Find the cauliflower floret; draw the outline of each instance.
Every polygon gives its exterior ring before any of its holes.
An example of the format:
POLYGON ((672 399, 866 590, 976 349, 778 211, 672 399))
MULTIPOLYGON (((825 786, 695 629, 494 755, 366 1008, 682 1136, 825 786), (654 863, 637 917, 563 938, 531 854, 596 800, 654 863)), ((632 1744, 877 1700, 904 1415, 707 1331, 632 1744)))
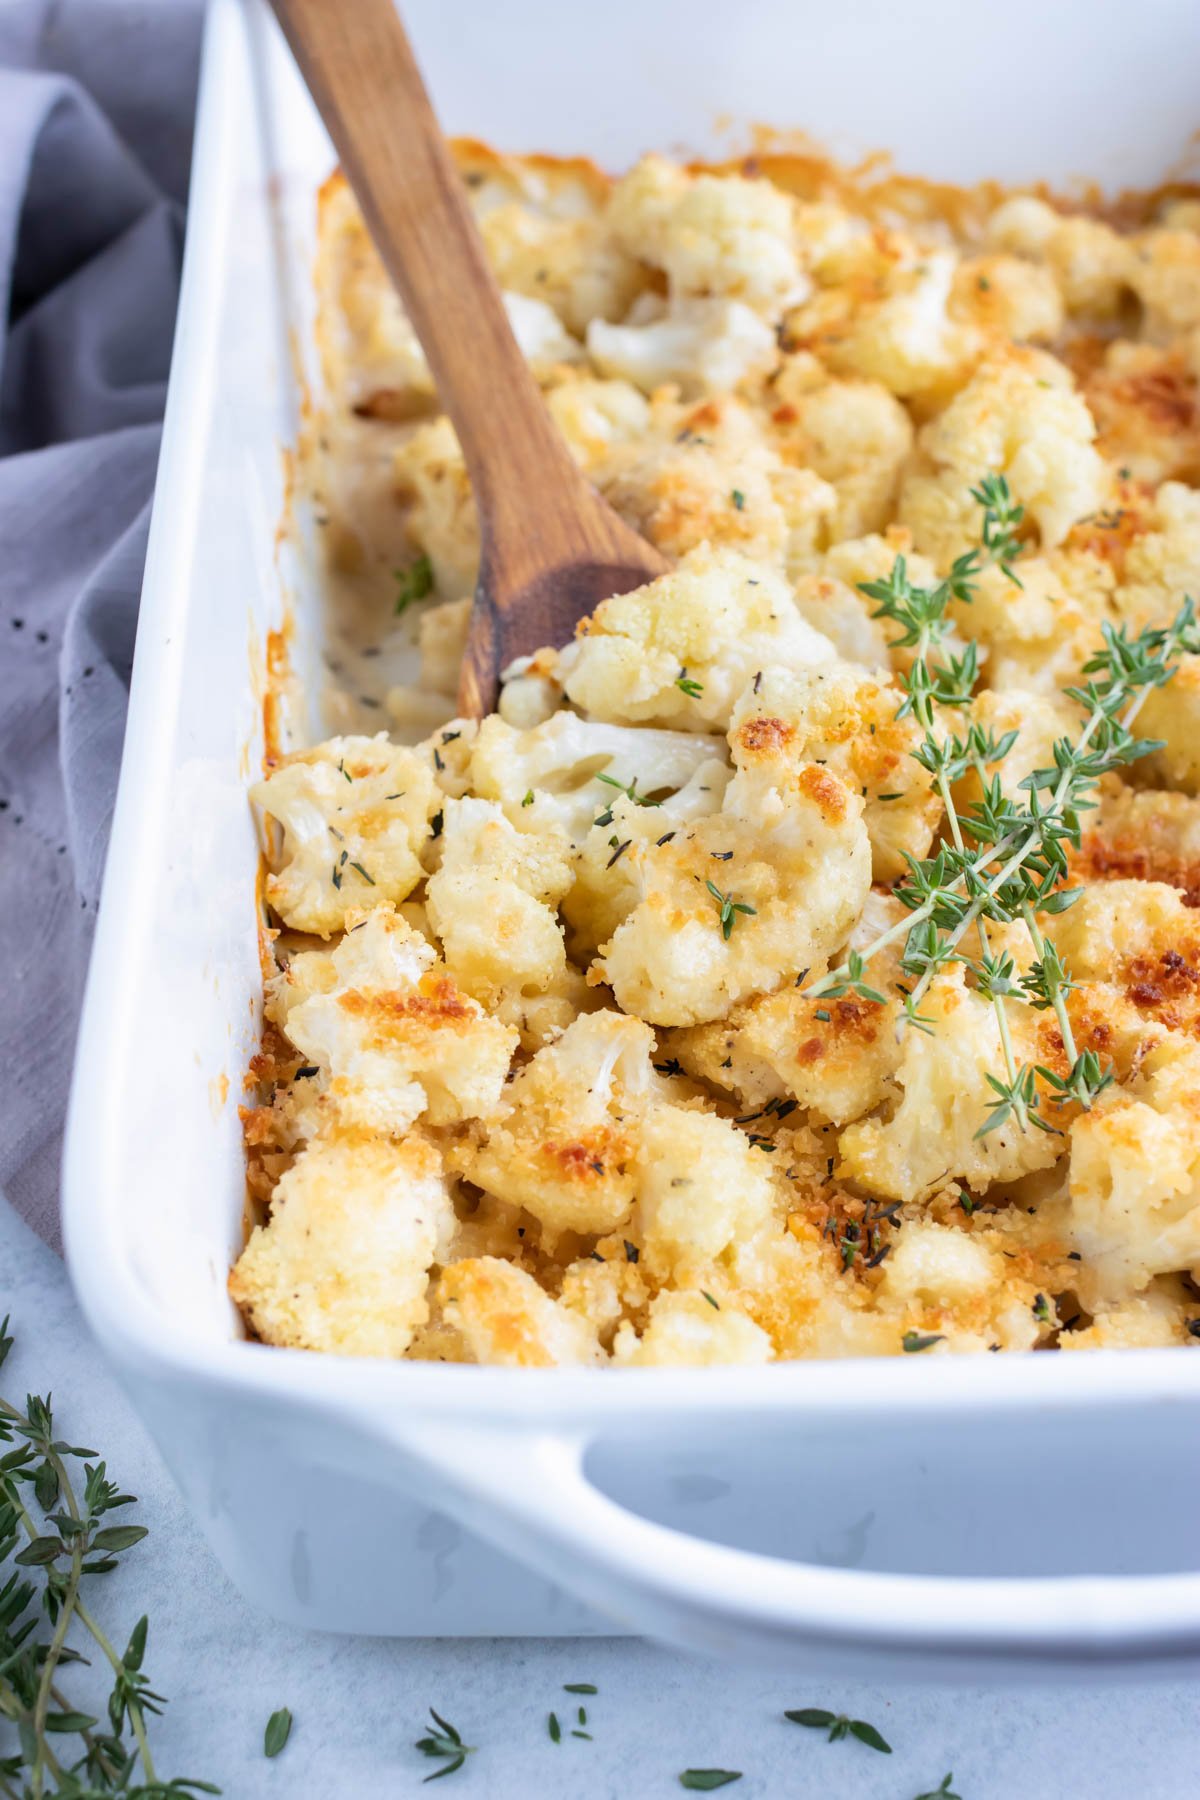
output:
MULTIPOLYGON (((792 985, 752 1000, 722 1021, 667 1034, 663 1047, 690 1073, 737 1094, 743 1107, 761 1110, 789 1100, 839 1125, 859 1117, 882 1101, 902 1055, 897 1028, 898 1005, 891 999, 882 1005, 850 993, 840 998, 814 997, 792 985)), ((846 948, 863 952, 905 915, 904 908, 887 894, 872 892, 846 948)), ((865 978, 876 991, 888 996, 898 976, 902 943, 898 940, 872 958, 865 978)), ((822 971, 810 971, 810 988, 822 971)))
POLYGON ((582 379, 566 380, 550 391, 546 401, 551 414, 579 463, 589 473, 602 466, 615 447, 646 437, 650 431, 651 411, 646 398, 625 380, 582 379))
POLYGON ((1200 478, 1200 398, 1197 391, 1197 370, 1178 346, 1166 349, 1150 344, 1118 340, 1106 346, 1102 359, 1093 366, 1085 366, 1080 376, 1081 390, 1098 428, 1097 448, 1111 464, 1121 466, 1133 482, 1155 485, 1175 478, 1193 484, 1200 478))
POLYGON ((727 729, 735 697, 758 671, 774 665, 800 669, 834 660, 833 646, 810 627, 796 610, 788 584, 778 574, 732 551, 701 546, 687 554, 677 568, 645 586, 607 600, 579 625, 575 642, 560 653, 559 672, 567 697, 590 717, 623 722, 727 729))
POLYGON ((892 515, 903 467, 912 449, 913 428, 905 408, 880 382, 859 380, 831 380, 814 357, 799 355, 789 357, 771 389, 771 423, 785 459, 809 467, 836 489, 839 503, 832 531, 835 540, 853 538, 882 528, 892 515))
POLYGON ((600 1364, 605 1360, 594 1329, 581 1314, 553 1300, 529 1273, 493 1256, 456 1261, 441 1274, 438 1291, 444 1318, 460 1333, 474 1362, 503 1366, 544 1367, 600 1364))
POLYGON ((256 1333, 267 1343, 352 1355, 400 1357, 428 1316, 427 1291, 430 1267, 445 1253, 455 1222, 438 1152, 419 1136, 399 1143, 378 1136, 350 1132, 310 1143, 278 1183, 269 1223, 255 1228, 229 1279, 233 1301, 244 1309, 256 1333))
POLYGON ((864 819, 872 848, 874 881, 889 882, 906 872, 906 856, 925 857, 944 809, 928 774, 913 758, 924 734, 911 718, 898 718, 903 696, 898 686, 869 675, 855 665, 833 662, 818 667, 766 668, 760 679, 742 693, 731 718, 731 738, 736 743, 747 734, 756 745, 770 740, 792 759, 822 766, 865 800, 864 819))
POLYGON ((1031 196, 1014 196, 1001 204, 988 220, 988 241, 1000 249, 1049 265, 1070 313, 1102 320, 1115 316, 1130 285, 1133 257, 1129 242, 1109 226, 1087 217, 1062 215, 1046 203, 1031 196))
POLYGON ((500 672, 501 687, 496 709, 507 724, 520 731, 529 730, 547 722, 560 708, 563 700, 562 689, 558 679, 558 652, 551 648, 545 647, 533 654, 517 657, 500 672))
POLYGON ((936 1333, 949 1350, 980 1350, 996 1345, 1005 1350, 1031 1349, 1055 1324, 1052 1302, 1027 1279, 1010 1271, 1001 1252, 986 1245, 979 1235, 928 1220, 910 1220, 898 1234, 882 1271, 881 1288, 884 1307, 896 1310, 917 1334, 936 1333))
POLYGON ((506 1089, 504 1108, 482 1145, 465 1150, 464 1172, 472 1182, 511 1204, 527 1208, 553 1233, 564 1231, 605 1233, 617 1229, 629 1215, 637 1190, 636 1141, 639 1119, 649 1100, 655 1079, 650 1063, 654 1034, 640 1020, 602 1011, 576 1019, 558 1039, 540 1050, 506 1089))
POLYGON ((1046 920, 1046 927, 1073 979, 1116 984, 1142 1017, 1165 1028, 1200 1037, 1200 919, 1174 887, 1150 880, 1113 880, 1087 888, 1066 912, 1046 920))
POLYGON ((1200 325, 1200 238, 1190 230, 1155 228, 1132 239, 1132 257, 1128 281, 1144 307, 1142 335, 1153 342, 1165 342, 1200 325))
POLYGON ((882 1275, 882 1284, 891 1299, 951 1304, 989 1292, 995 1278, 993 1260, 982 1241, 964 1231, 927 1220, 910 1222, 898 1235, 882 1275))
POLYGON ((833 544, 815 572, 800 575, 795 584, 796 605, 808 622, 832 640, 843 660, 862 664, 865 668, 886 669, 892 661, 901 662, 890 649, 895 627, 876 617, 877 603, 862 593, 860 584, 888 578, 897 556, 904 555, 909 578, 915 586, 935 587, 938 577, 934 564, 913 551, 910 533, 895 526, 885 535, 874 534, 833 544))
POLYGON ((585 1256, 568 1265, 563 1277, 560 1298, 564 1306, 588 1320, 605 1348, 610 1347, 615 1329, 625 1316, 643 1314, 650 1297, 650 1288, 638 1263, 629 1260, 629 1252, 623 1242, 610 1238, 600 1240, 596 1253, 585 1256))
POLYGON ((495 715, 483 720, 471 761, 472 785, 479 796, 499 801, 507 817, 521 832, 557 832, 571 843, 582 843, 596 818, 620 789, 635 789, 642 803, 684 790, 702 774, 707 780, 715 763, 725 764, 725 747, 722 739, 673 731, 637 729, 582 719, 564 711, 529 731, 517 731, 495 715))
POLYGON ((505 1112, 481 1146, 465 1152, 465 1171, 474 1183, 537 1216, 551 1234, 626 1231, 641 1245, 644 1268, 664 1275, 717 1256, 743 1231, 758 1228, 770 1214, 773 1185, 766 1160, 734 1126, 712 1114, 680 1108, 665 1097, 670 1091, 651 1070, 652 1036, 642 1023, 607 1011, 576 1020, 556 1042, 541 1050, 510 1085, 505 1112))
POLYGON ((1152 506, 1124 554, 1114 602, 1123 621, 1137 631, 1148 625, 1165 626, 1173 621, 1186 594, 1200 599, 1200 493, 1178 482, 1166 482, 1155 493, 1152 506))
MULTIPOLYGON (((435 784, 440 812, 443 798, 461 798, 470 788, 471 760, 479 729, 478 722, 471 719, 460 718, 449 720, 413 748, 427 768, 435 784)), ((434 834, 424 853, 426 867, 436 863, 440 854, 440 839, 434 834)), ((440 822, 435 814, 432 829, 435 834, 440 830, 440 822)))
POLYGON ((1200 1108, 1200 1046, 1173 1034, 1148 1054, 1129 1088, 1110 1090, 1071 1127, 1070 1218, 1072 1241, 1083 1257, 1076 1285, 1089 1312, 1104 1300, 1122 1299, 1145 1288, 1155 1275, 1194 1269, 1200 1264, 1200 1148, 1195 1121, 1200 1108))
POLYGON ((501 287, 519 296, 528 296, 550 306, 571 332, 581 337, 592 318, 618 319, 624 316, 645 280, 644 271, 615 244, 602 216, 550 217, 527 206, 512 202, 489 207, 478 220, 486 251, 501 287))
POLYGON ((1142 1293, 1116 1301, 1099 1303, 1091 1325, 1081 1329, 1062 1332, 1058 1348, 1067 1350, 1100 1349, 1153 1348, 1186 1344, 1193 1339, 1187 1325, 1197 1314, 1196 1300, 1176 1278, 1162 1277, 1157 1279, 1142 1293))
POLYGON ((393 486, 396 499, 406 508, 407 529, 417 548, 431 559, 438 592, 447 599, 468 597, 473 593, 478 569, 479 543, 477 515, 461 448, 451 423, 444 415, 421 425, 397 448, 393 461, 393 486))
POLYGON ((618 325, 595 318, 587 328, 587 352, 593 364, 604 376, 628 380, 648 395, 667 383, 675 383, 688 398, 729 392, 772 370, 778 354, 774 330, 743 301, 705 298, 675 301, 661 317, 618 325))
POLYGON ((900 518, 911 529, 917 547, 944 564, 978 542, 981 508, 970 492, 987 472, 1004 473, 1014 499, 1023 505, 1045 548, 1060 544, 1076 520, 1102 507, 1108 489, 1108 471, 1094 447, 1095 426, 1066 369, 1045 353, 1014 351, 1009 357, 984 363, 946 410, 922 429, 918 444, 933 472, 910 474, 901 491, 900 518))
POLYGON ((1078 682, 1083 663, 1102 645, 1102 624, 1113 619, 1114 574, 1097 557, 1067 547, 1045 556, 1022 557, 1016 568, 1020 587, 995 566, 983 570, 976 583, 973 603, 955 610, 962 628, 988 650, 984 677, 994 690, 1035 693, 1053 705, 1064 686, 1078 682))
POLYGON ((516 1043, 516 1031, 487 1015, 440 970, 432 947, 389 907, 381 906, 357 919, 350 914, 347 934, 329 956, 333 981, 287 1009, 287 1034, 306 1057, 330 1074, 329 1093, 345 1123, 399 1135, 423 1114, 436 1126, 494 1112, 516 1043))
POLYGON ((791 577, 814 565, 838 506, 837 490, 810 469, 788 466, 765 438, 760 420, 739 400, 725 395, 686 409, 669 399, 654 402, 654 430, 641 440, 618 443, 592 474, 608 501, 632 526, 670 557, 678 559, 703 542, 732 546, 754 559, 783 567, 791 577))
POLYGON ((884 259, 873 278, 867 278, 873 297, 864 299, 862 275, 854 273, 843 286, 823 289, 809 305, 789 315, 786 325, 790 341, 811 346, 835 373, 860 376, 880 383, 894 395, 928 406, 940 402, 960 385, 980 349, 980 333, 952 317, 949 306, 957 259, 953 250, 933 250, 916 259, 910 246, 884 259))
POLYGON ((515 292, 502 292, 502 298, 508 321, 519 348, 538 380, 548 380, 560 365, 581 361, 583 354, 579 342, 565 330, 556 314, 543 298, 515 292))
POLYGON ((422 684, 425 689, 452 699, 456 696, 461 665, 465 649, 472 606, 471 598, 462 598, 427 608, 421 615, 418 626, 422 684))
POLYGON ((785 306, 803 297, 808 285, 797 254, 795 202, 771 182, 730 175, 691 174, 657 156, 648 156, 615 185, 607 216, 617 241, 629 254, 665 272, 672 294, 682 296, 717 296, 739 299, 771 319, 785 306))
POLYGON ((1195 915, 1172 886, 1149 880, 1114 880, 1086 888, 1065 912, 1045 919, 1045 928, 1075 975, 1084 980, 1117 981, 1136 961, 1140 975, 1150 974, 1144 959, 1199 935, 1195 915))
POLYGON ((889 665, 889 635, 882 622, 873 617, 874 604, 857 590, 830 573, 802 574, 795 583, 795 604, 802 617, 817 631, 829 640, 841 659, 865 668, 886 669, 889 665))
POLYGON ((563 912, 571 931, 571 952, 578 962, 587 963, 602 944, 608 940, 637 903, 640 890, 633 864, 625 864, 632 846, 658 847, 671 841, 683 826, 718 811, 732 774, 726 762, 715 758, 700 765, 684 787, 652 804, 643 804, 635 794, 618 797, 611 789, 593 827, 585 837, 576 863, 574 884, 564 902, 563 912))
POLYGON ((818 1230, 793 1216, 784 1232, 775 1223, 733 1246, 722 1261, 717 1299, 743 1309, 769 1336, 777 1358, 815 1357, 824 1359, 893 1353, 900 1349, 895 1324, 864 1305, 865 1290, 840 1268, 831 1245, 820 1238, 818 1230))
MULTIPOLYGON (((842 1134, 840 1175, 861 1183, 869 1192, 905 1202, 923 1197, 949 1177, 959 1177, 977 1189, 1049 1167, 1063 1151, 1063 1137, 1031 1129, 1022 1133, 1011 1117, 981 1138, 978 1134, 997 1098, 986 1081, 989 1074, 1003 1074, 1004 1059, 995 1012, 978 994, 966 987, 961 968, 951 968, 937 978, 923 1000, 922 1011, 933 1022, 932 1032, 907 1030, 896 1079, 897 1097, 889 1113, 852 1123, 842 1134)), ((1045 1059, 1034 1045, 1035 1017, 1029 1008, 1009 1001, 1007 1013, 1017 1064, 1045 1059)))
POLYGON ((637 900, 595 964, 625 1010, 662 1025, 688 1025, 723 1016, 739 1001, 756 992, 774 990, 844 940, 862 908, 870 883, 870 846, 863 820, 863 801, 828 770, 790 755, 787 728, 777 720, 747 716, 748 708, 736 710, 741 722, 732 738, 736 773, 725 791, 721 811, 699 819, 663 843, 634 842, 619 865, 637 900))
MULTIPOLYGON (((560 836, 517 831, 497 803, 471 797, 446 802, 440 866, 428 881, 427 898, 430 921, 441 941, 448 970, 459 986, 492 1013, 513 1023, 530 998, 556 995, 561 998, 559 1025, 566 1026, 579 1008, 579 993, 573 993, 556 908, 572 882, 572 869, 560 836)), ((582 977, 576 977, 574 986, 583 990, 582 977)), ((543 1009, 538 1022, 548 1023, 543 1009)))
POLYGON ((955 271, 950 304, 951 315, 989 333, 1020 342, 1049 342, 1058 337, 1063 327, 1063 301, 1052 271, 1013 256, 986 255, 963 260, 955 271))
MULTIPOLYGON (((318 278, 321 291, 334 297, 327 311, 330 328, 320 334, 327 387, 347 405, 365 416, 403 422, 429 411, 435 400, 434 383, 419 340, 369 236, 360 211, 347 185, 337 176, 323 195, 318 278)), ((534 286, 508 280, 504 268, 499 269, 500 285, 525 288, 502 296, 517 343, 539 379, 547 378, 557 363, 580 360, 583 351, 547 303, 553 296, 534 286)), ((610 253, 632 273, 631 298, 639 280, 635 265, 610 253)))
POLYGON ((384 732, 374 737, 340 737, 285 758, 277 769, 250 789, 250 797, 284 828, 279 867, 267 876, 267 899, 290 927, 327 937, 341 928, 346 911, 374 900, 398 902, 406 898, 423 875, 419 854, 430 833, 429 821, 437 806, 436 789, 428 770, 412 751, 392 744, 384 732))
POLYGON ((370 239, 363 217, 347 181, 339 172, 320 191, 317 278, 325 327, 318 335, 325 388, 341 407, 376 416, 403 418, 427 410, 432 388, 425 360, 395 290, 370 239))
MULTIPOLYGON (((1010 733, 1017 733, 999 760, 985 763, 989 781, 998 776, 1005 799, 1027 806, 1028 794, 1019 784, 1036 770, 1055 767, 1054 744, 1065 738, 1074 739, 1080 731, 1080 709, 1061 694, 1053 695, 1010 689, 1000 692, 990 689, 975 694, 960 732, 969 724, 991 735, 996 748, 1003 748, 1010 733)), ((982 799, 981 783, 974 771, 968 771, 954 786, 953 797, 960 816, 982 799)))
POLYGON ((639 1338, 628 1321, 619 1327, 613 1346, 613 1363, 626 1367, 666 1366, 691 1367, 762 1364, 772 1359, 772 1345, 767 1333, 744 1314, 707 1299, 703 1293, 664 1292, 651 1303, 647 1325, 639 1338))
POLYGON ((1162 686, 1148 690, 1138 718, 1138 733, 1162 745, 1140 761, 1138 773, 1143 780, 1161 782, 1191 797, 1200 793, 1200 656, 1188 653, 1179 658, 1171 678, 1162 686))
MULTIPOLYGON (((893 525, 884 533, 872 533, 858 539, 848 540, 831 546, 822 561, 822 571, 856 589, 859 584, 888 578, 898 555, 904 555, 909 579, 914 585, 928 587, 937 585, 938 574, 934 563, 914 549, 912 536, 904 527, 893 525)), ((864 599, 864 604, 875 605, 864 599)))
POLYGON ((769 1157, 751 1145, 745 1134, 714 1114, 662 1104, 648 1112, 640 1131, 638 1145, 638 1206, 633 1230, 649 1272, 662 1278, 678 1277, 691 1265, 708 1263, 740 1239, 762 1227, 771 1216, 773 1191, 769 1157))
MULTIPOLYGON (((579 341, 567 331, 553 309, 543 298, 516 292, 503 291, 501 297, 510 328, 520 350, 535 376, 541 382, 548 381, 556 375, 562 365, 583 361, 583 351, 579 341)), ((426 365, 425 377, 430 393, 435 389, 426 365)))
POLYGON ((1079 852, 1072 859, 1071 880, 1098 881, 1133 878, 1148 882, 1165 882, 1180 890, 1191 907, 1200 906, 1200 801, 1184 794, 1130 789, 1119 785, 1100 791, 1097 808, 1083 817, 1084 832, 1079 852))
POLYGON ((796 228, 805 265, 819 283, 828 284, 844 280, 862 267, 864 255, 876 249, 878 233, 866 219, 843 206, 827 201, 800 201, 796 208, 796 228))

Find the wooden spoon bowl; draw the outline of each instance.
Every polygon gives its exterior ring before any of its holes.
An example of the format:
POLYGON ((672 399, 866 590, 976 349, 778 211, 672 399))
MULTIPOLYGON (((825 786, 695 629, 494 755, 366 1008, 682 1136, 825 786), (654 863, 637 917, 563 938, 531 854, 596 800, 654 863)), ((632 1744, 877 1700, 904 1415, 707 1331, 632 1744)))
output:
POLYGON ((481 560, 459 690, 463 716, 481 717, 495 706, 501 672, 514 658, 569 641, 577 622, 605 598, 640 586, 667 571, 668 561, 615 514, 582 476, 550 416, 513 335, 473 217, 392 0, 273 0, 274 9, 341 159, 366 221, 428 359, 438 393, 461 444, 479 515, 481 560))

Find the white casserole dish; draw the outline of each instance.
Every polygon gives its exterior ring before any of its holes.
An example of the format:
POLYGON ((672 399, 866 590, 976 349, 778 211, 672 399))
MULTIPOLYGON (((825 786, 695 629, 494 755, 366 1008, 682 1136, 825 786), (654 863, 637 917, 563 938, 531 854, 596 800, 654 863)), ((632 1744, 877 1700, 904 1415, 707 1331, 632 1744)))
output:
MULTIPOLYGON (((1178 1664, 1200 1657, 1194 1496, 1200 1477, 1200 1357, 1177 1351, 813 1363, 712 1371, 546 1372, 358 1362, 244 1343, 224 1282, 241 1237, 244 1183, 237 1099, 259 1026, 260 975, 253 896, 258 846, 244 788, 261 755, 262 645, 291 602, 299 673, 320 666, 317 600, 305 578, 304 521, 277 539, 285 498, 281 448, 297 438, 301 385, 294 358, 309 356, 313 193, 332 162, 328 145, 258 0, 212 0, 207 39, 184 282, 116 817, 76 1066, 63 1184, 69 1260, 82 1303, 233 1580, 263 1607, 306 1626, 405 1634, 581 1633, 630 1628, 712 1652, 760 1651, 834 1669, 948 1676, 1178 1664)), ((837 15, 788 0, 758 0, 700 30, 683 0, 610 0, 603 22, 552 0, 515 0, 501 11, 415 0, 406 9, 446 124, 516 149, 583 150, 620 164, 651 144, 715 150, 714 114, 802 122, 838 149, 891 143, 902 165, 935 175, 1065 178, 1079 169, 1117 186, 1161 178, 1194 122, 1200 12, 1182 0, 1141 8, 1013 0, 1000 35, 990 13, 927 0, 900 13, 873 0, 837 15)))

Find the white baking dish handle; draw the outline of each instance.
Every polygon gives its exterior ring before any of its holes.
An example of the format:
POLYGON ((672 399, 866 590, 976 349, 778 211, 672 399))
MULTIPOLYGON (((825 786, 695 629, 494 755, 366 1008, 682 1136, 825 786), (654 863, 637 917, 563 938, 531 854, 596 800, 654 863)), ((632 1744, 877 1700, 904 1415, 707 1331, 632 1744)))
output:
POLYGON ((431 1499, 430 1476, 435 1476, 438 1502, 458 1521, 629 1629, 682 1647, 722 1655, 782 1656, 822 1649, 836 1660, 838 1650, 906 1651, 953 1674, 981 1666, 1033 1660, 1090 1666, 1123 1658, 1190 1659, 1200 1655, 1200 1574, 979 1578, 885 1573, 796 1562, 723 1545, 648 1520, 601 1491, 586 1473, 585 1456, 595 1434, 409 1422, 387 1435, 413 1468, 414 1486, 431 1499))

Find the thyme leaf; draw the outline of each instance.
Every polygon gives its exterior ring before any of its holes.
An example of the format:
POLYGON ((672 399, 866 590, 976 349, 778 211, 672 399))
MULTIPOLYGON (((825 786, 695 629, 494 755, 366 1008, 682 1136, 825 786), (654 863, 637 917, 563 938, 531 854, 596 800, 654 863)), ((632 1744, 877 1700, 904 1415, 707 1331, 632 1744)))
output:
POLYGON ((752 905, 738 901, 730 894, 724 894, 710 878, 705 884, 708 891, 717 904, 719 919, 723 937, 726 942, 730 939, 738 915, 756 915, 756 908, 752 905))
POLYGON ((292 1715, 289 1709, 285 1707, 273 1712, 266 1725, 264 1736, 264 1753, 267 1758, 274 1758, 283 1750, 289 1738, 293 1721, 292 1715))
POLYGON ((404 613, 411 604, 427 597, 433 589, 434 579, 432 564, 428 555, 422 554, 405 569, 393 571, 398 585, 394 610, 396 615, 404 613))

